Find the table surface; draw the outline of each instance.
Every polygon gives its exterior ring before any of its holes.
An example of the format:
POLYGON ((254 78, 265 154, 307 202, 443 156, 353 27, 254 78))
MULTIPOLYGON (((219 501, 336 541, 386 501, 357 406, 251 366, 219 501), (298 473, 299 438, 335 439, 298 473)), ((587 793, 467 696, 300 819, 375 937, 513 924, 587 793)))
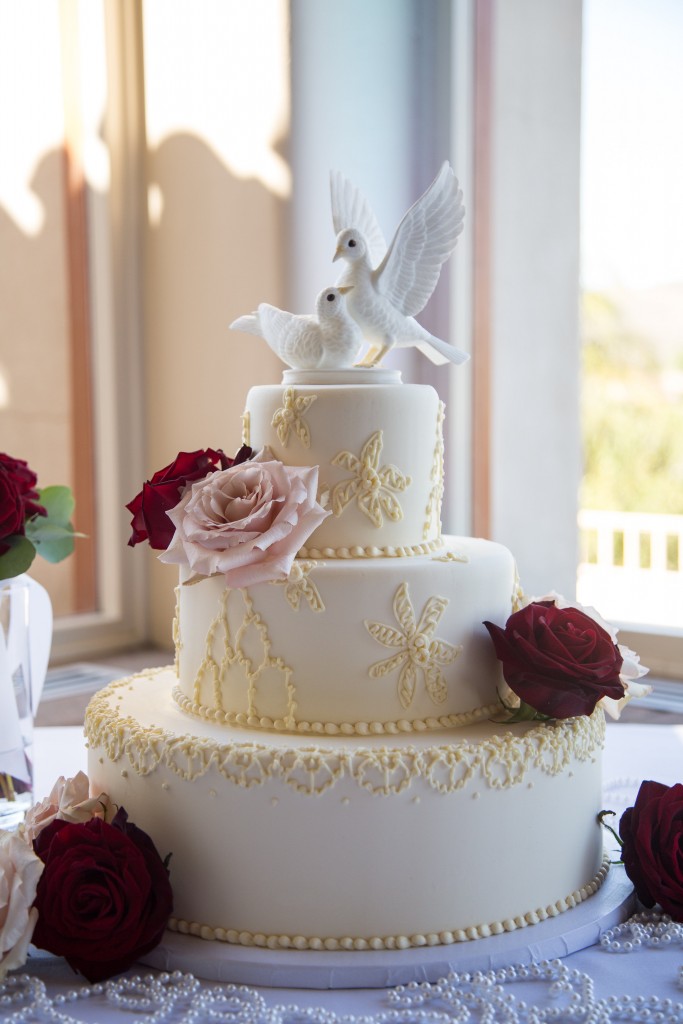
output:
MULTIPOLYGON (((619 813, 631 803, 641 781, 649 778, 669 784, 683 779, 683 726, 653 725, 619 723, 608 727, 604 760, 605 806, 619 813)), ((626 995, 666 998, 683 1003, 683 991, 677 978, 683 961, 683 941, 674 941, 665 949, 643 949, 627 954, 610 954, 596 946, 568 956, 564 962, 573 969, 584 972, 595 981, 595 998, 626 995)), ((47 794, 59 774, 72 775, 86 766, 86 754, 80 727, 36 729, 36 793, 47 794)), ((304 991, 298 990, 260 989, 267 1006, 286 1005, 321 1008, 339 1015, 379 1015, 392 1009, 383 990, 304 991)), ((50 995, 78 987, 82 982, 63 961, 42 954, 30 958, 26 970, 45 981, 50 995)), ((78 1019, 107 1022, 111 1017, 101 1006, 96 1012, 92 1000, 69 1004, 69 1011, 78 1019)), ((546 985, 516 983, 509 986, 515 997, 545 1005, 546 985)), ((112 1012, 111 1020, 126 1021, 128 1016, 112 1012)), ((683 1009, 674 1014, 674 1019, 683 1021, 683 1009)))

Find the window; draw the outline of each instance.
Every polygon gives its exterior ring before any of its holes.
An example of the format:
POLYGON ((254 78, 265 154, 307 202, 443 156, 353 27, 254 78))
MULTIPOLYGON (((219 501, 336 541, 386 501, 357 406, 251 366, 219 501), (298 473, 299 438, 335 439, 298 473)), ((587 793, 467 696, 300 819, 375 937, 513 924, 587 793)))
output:
MULTIPOLYGON (((683 205, 679 186, 683 165, 683 67, 679 58, 683 47, 683 9, 667 0, 655 0, 647 5, 600 0, 586 0, 584 7, 584 91, 582 245, 583 420, 585 462, 580 515, 582 549, 578 580, 578 597, 635 633, 656 634, 653 655, 661 671, 679 675, 683 670, 683 246, 683 205)), ((644 641, 636 635, 632 645, 640 650, 644 641)))
POLYGON ((59 661, 134 644, 142 635, 145 620, 142 569, 121 561, 126 529, 119 510, 140 478, 140 458, 134 443, 140 377, 137 278, 141 250, 135 233, 135 187, 128 174, 136 127, 132 108, 123 102, 126 88, 134 86, 136 35, 131 20, 132 4, 26 2, 2 7, 0 74, 7 78, 0 90, 0 114, 5 124, 1 135, 12 142, 0 169, 0 248, 3 252, 2 309, 9 322, 0 356, 2 446, 35 467, 41 484, 66 483, 73 487, 77 500, 76 528, 88 535, 78 541, 75 556, 53 568, 37 559, 30 571, 48 587, 57 615, 52 653, 59 661))

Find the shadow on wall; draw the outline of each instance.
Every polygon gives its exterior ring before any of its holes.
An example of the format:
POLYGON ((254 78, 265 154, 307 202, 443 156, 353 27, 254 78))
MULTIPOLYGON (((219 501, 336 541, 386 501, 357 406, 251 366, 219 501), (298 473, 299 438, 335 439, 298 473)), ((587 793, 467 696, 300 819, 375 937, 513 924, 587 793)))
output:
MULTIPOLYGON (((228 331, 230 322, 262 301, 285 304, 286 203, 255 180, 238 180, 209 146, 192 134, 175 134, 146 156, 150 213, 144 233, 143 342, 145 437, 138 439, 145 452, 145 474, 169 462, 179 450, 211 446, 231 450, 239 445, 245 394, 251 385, 280 380, 282 365, 262 340, 228 331)), ((63 150, 54 148, 41 157, 29 187, 43 209, 42 226, 33 236, 20 228, 8 210, 0 206, 0 427, 1 448, 27 460, 38 473, 41 485, 72 482, 72 410, 79 397, 71 394, 70 318, 63 150)), ((73 559, 56 566, 35 562, 31 573, 49 588, 58 615, 68 613, 73 607, 73 559)), ((168 607, 159 613, 166 617, 163 633, 168 634, 168 607)), ((91 257, 98 252, 91 237, 91 257)))
MULTIPOLYGON (((149 219, 145 247, 145 305, 147 436, 147 473, 168 464, 179 451, 221 446, 229 455, 239 448, 246 393, 252 385, 279 382, 283 366, 263 340, 228 330, 231 322, 264 301, 281 306, 286 305, 287 203, 255 180, 237 179, 211 148, 192 134, 173 134, 148 155, 149 219)), ((161 564, 151 554, 151 638, 159 644, 167 643, 174 609, 175 567, 161 564)))
MULTIPOLYGON (((73 484, 71 424, 72 390, 70 371, 70 334, 64 210, 64 155, 60 149, 52 149, 41 158, 29 185, 33 200, 40 209, 36 221, 40 225, 34 234, 22 229, 6 207, 0 204, 0 403, 0 448, 13 456, 25 459, 38 475, 39 485, 73 484)), ((74 601, 74 559, 53 566, 37 558, 30 571, 49 590, 57 613, 70 612, 74 601)))
POLYGON ((282 306, 285 302, 286 204, 257 181, 241 181, 232 175, 210 147, 194 136, 176 133, 148 155, 150 214, 145 257, 145 304, 150 454, 154 464, 185 446, 221 445, 228 450, 240 441, 240 420, 246 392, 251 385, 280 380, 282 365, 262 340, 229 331, 229 324, 238 316, 251 311, 263 300, 282 306))

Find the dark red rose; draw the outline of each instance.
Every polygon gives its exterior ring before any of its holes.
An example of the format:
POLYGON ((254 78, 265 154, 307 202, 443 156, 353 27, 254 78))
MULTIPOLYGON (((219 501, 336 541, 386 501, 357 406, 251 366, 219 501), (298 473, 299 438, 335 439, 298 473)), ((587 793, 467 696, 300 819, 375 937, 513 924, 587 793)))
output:
POLYGON ((627 875, 633 883, 639 899, 647 908, 657 904, 676 921, 683 921, 683 785, 679 784, 670 787, 654 781, 643 781, 640 787, 634 806, 627 809, 621 817, 619 831, 623 845, 621 853, 627 875))
POLYGON ((131 522, 132 533, 128 543, 131 547, 147 539, 154 550, 166 550, 176 530, 166 513, 178 504, 187 484, 205 477, 217 470, 222 470, 249 460, 253 454, 252 449, 245 445, 239 451, 233 460, 222 451, 210 449, 179 453, 173 462, 154 474, 150 481, 145 482, 142 491, 125 507, 134 515, 131 522))
POLYGON ((620 679, 623 657, 606 630, 587 614, 574 607, 560 608, 551 600, 532 603, 510 616, 504 629, 489 622, 484 623, 490 633, 498 659, 502 662, 504 678, 511 689, 525 703, 542 714, 559 719, 591 714, 601 697, 623 698, 624 686, 620 679))
POLYGON ((172 893, 167 870, 148 835, 127 820, 126 812, 121 808, 110 825, 97 817, 76 825, 56 818, 34 840, 34 850, 46 865, 38 885, 34 906, 40 912, 32 940, 36 946, 64 958, 91 982, 101 981, 125 970, 160 941, 172 908, 172 893))
POLYGON ((21 498, 24 509, 24 519, 30 518, 36 515, 46 515, 46 509, 38 503, 39 495, 36 488, 37 476, 30 468, 25 460, 17 459, 0 452, 0 469, 4 470, 14 484, 21 498))
POLYGON ((2 543, 5 538, 24 533, 24 506, 19 491, 7 472, 0 465, 0 555, 9 550, 9 545, 2 543))

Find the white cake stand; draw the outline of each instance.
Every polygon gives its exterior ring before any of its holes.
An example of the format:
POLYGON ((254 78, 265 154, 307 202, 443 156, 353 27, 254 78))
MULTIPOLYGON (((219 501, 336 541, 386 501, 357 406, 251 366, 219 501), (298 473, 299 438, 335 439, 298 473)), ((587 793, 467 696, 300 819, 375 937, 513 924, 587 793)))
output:
POLYGON ((613 866, 599 891, 577 907, 532 926, 495 936, 462 943, 394 951, 333 952, 309 950, 274 950, 212 942, 167 931, 161 944, 141 961, 145 964, 164 971, 184 970, 206 980, 263 987, 316 989, 387 988, 412 982, 433 982, 455 970, 488 970, 510 965, 564 957, 598 942, 602 932, 625 920, 633 911, 635 901, 632 884, 620 866, 613 866))

